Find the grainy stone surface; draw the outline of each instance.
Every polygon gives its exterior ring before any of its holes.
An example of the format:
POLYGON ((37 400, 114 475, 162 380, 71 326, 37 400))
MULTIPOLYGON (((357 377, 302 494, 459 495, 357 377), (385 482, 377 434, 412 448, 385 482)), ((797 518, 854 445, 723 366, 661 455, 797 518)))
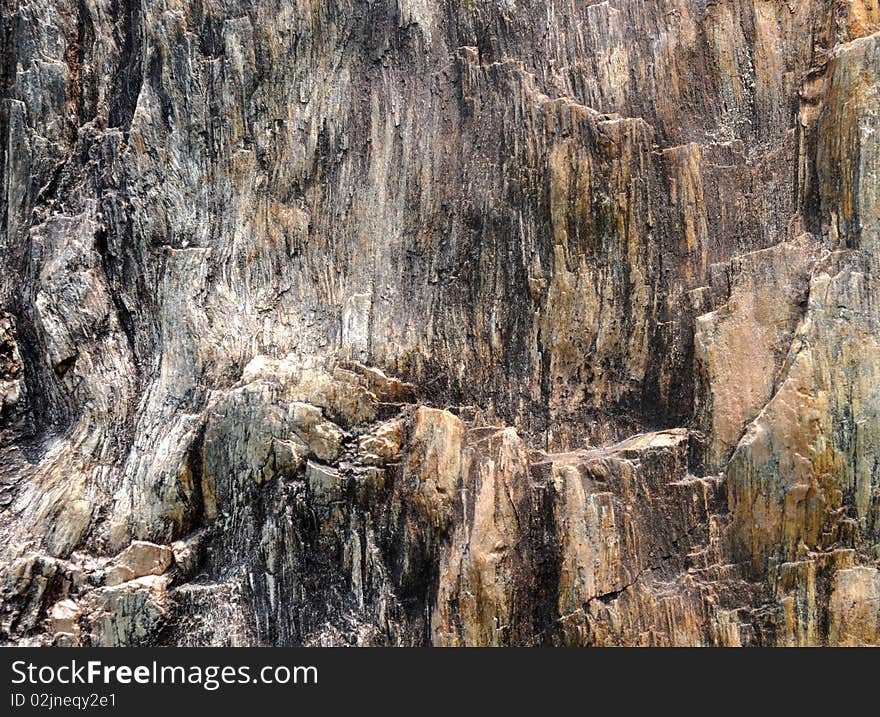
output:
POLYGON ((606 0, 602 2, 385 0, 7 0, 0 25, 0 188, 0 640, 11 645, 163 645, 879 645, 880 641, 880 7, 874 0, 606 0))

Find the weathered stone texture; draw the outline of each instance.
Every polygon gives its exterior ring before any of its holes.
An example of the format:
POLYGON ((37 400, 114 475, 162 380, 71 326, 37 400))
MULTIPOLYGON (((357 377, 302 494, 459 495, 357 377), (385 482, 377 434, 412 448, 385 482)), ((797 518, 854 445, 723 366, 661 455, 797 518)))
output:
POLYGON ((565 0, 373 0, 7 0, 0 26, 0 190, 0 639, 9 644, 875 645, 880 643, 880 13, 875 0, 565 0))

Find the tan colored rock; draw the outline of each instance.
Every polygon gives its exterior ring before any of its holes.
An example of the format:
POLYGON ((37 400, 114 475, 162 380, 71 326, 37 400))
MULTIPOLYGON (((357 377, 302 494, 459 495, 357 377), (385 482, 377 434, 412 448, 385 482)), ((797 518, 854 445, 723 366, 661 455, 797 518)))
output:
POLYGON ((834 576, 829 606, 830 622, 828 637, 828 645, 843 646, 877 646, 880 642, 880 570, 874 567, 862 566, 837 571, 834 576))
MULTIPOLYGON (((246 385, 257 382, 274 384, 281 388, 285 397, 292 401, 310 404, 324 410, 332 418, 346 427, 375 420, 378 401, 375 394, 369 390, 368 379, 352 371, 330 365, 326 366, 304 366, 291 355, 280 360, 259 354, 247 364, 242 374, 241 383, 246 385)), ((381 372, 364 367, 364 371, 376 381, 381 372)), ((386 377, 388 386, 396 382, 386 377)))
POLYGON ((877 163, 880 152, 876 122, 877 87, 880 82, 880 36, 870 36, 842 46, 830 62, 819 125, 820 142, 816 158, 823 214, 829 240, 839 248, 813 267, 806 314, 796 334, 778 391, 747 430, 726 469, 729 503, 733 519, 729 536, 737 556, 751 561, 755 575, 768 570, 768 560, 797 561, 808 553, 840 547, 859 548, 870 555, 877 543, 880 496, 873 486, 880 441, 880 415, 877 410, 877 387, 880 383, 880 311, 876 251, 880 213, 880 186, 869 168, 877 163))
POLYGON ((840 4, 845 14, 843 20, 846 31, 846 39, 851 40, 880 32, 880 2, 876 0, 845 0, 840 4))
POLYGON ((732 277, 729 301, 720 308, 697 318, 695 332, 695 360, 705 383, 705 403, 700 408, 709 438, 708 459, 711 470, 720 469, 738 443, 747 424, 753 420, 772 396, 802 313, 809 285, 809 274, 815 259, 815 247, 807 237, 797 242, 785 243, 735 259, 728 270, 732 277))
POLYGON ((438 587, 437 602, 431 624, 433 644, 440 646, 478 645, 483 646, 509 645, 517 639, 514 630, 518 628, 514 612, 528 589, 528 566, 524 558, 527 527, 520 522, 526 519, 529 507, 528 482, 528 463, 523 442, 512 429, 500 429, 469 441, 464 457, 465 481, 461 497, 463 518, 456 528, 450 549, 446 551, 439 570, 443 579, 438 587))
POLYGON ((351 368, 365 380, 366 385, 380 400, 395 403, 414 402, 416 390, 414 385, 389 376, 379 368, 367 366, 358 363, 354 363, 351 368))
POLYGON ((293 400, 306 402, 318 406, 326 411, 330 419, 337 421, 344 427, 370 422, 376 418, 378 402, 375 395, 366 387, 358 375, 350 371, 335 367, 331 372, 320 370, 304 370, 298 383, 288 391, 293 400))
POLYGON ((51 610, 50 600, 66 599, 82 585, 82 575, 75 564, 36 552, 30 552, 17 559, 10 566, 3 566, 0 584, 0 629, 8 634, 15 631, 26 633, 35 629, 41 618, 51 610))
POLYGON ((456 492, 462 480, 462 451, 465 439, 465 427, 459 418, 448 412, 421 406, 415 413, 409 427, 409 439, 404 477, 409 490, 413 491, 412 502, 427 527, 441 533, 448 527, 454 504, 458 498, 456 492))
POLYGON ((816 160, 823 222, 833 247, 860 249, 875 255, 880 238, 880 180, 874 170, 879 152, 877 106, 880 95, 880 33, 852 41, 837 48, 828 64, 822 112, 818 122, 818 146, 816 160))
POLYGON ((699 584, 681 581, 672 595, 665 596, 664 576, 673 577, 689 562, 691 550, 708 547, 711 535, 708 519, 717 485, 688 475, 689 435, 684 429, 636 436, 608 449, 547 456, 547 462, 534 470, 548 471, 554 490, 554 512, 562 558, 557 595, 565 644, 703 644, 707 628, 706 606, 699 584))
POLYGON ((298 375, 298 366, 294 361, 287 359, 277 359, 261 354, 252 358, 243 369, 241 380, 243 384, 247 384, 262 380, 276 382, 284 384, 295 381, 298 375))
POLYGON ((360 437, 358 445, 359 462, 369 465, 382 465, 398 461, 404 437, 404 422, 400 419, 394 419, 380 424, 376 429, 360 437))
POLYGON ((113 559, 106 575, 105 584, 111 587, 138 578, 151 575, 161 575, 170 567, 174 559, 174 554, 171 547, 142 541, 133 541, 127 549, 113 559))
POLYGON ((67 598, 56 603, 49 609, 48 628, 49 633, 54 636, 54 643, 62 642, 72 645, 79 643, 80 633, 80 627, 79 622, 82 612, 76 602, 67 598))
POLYGON ((746 432, 727 468, 728 494, 734 520, 731 536, 742 552, 752 558, 756 570, 762 569, 770 553, 777 552, 789 560, 802 556, 803 549, 826 549, 839 540, 850 541, 875 521, 876 499, 869 487, 872 460, 863 452, 864 447, 878 445, 880 430, 872 389, 862 392, 880 373, 877 342, 864 330, 875 322, 861 304, 865 296, 862 276, 844 256, 815 272, 807 318, 798 336, 799 350, 794 354, 781 387, 746 432), (852 496, 852 507, 860 522, 854 525, 840 518, 845 496, 852 496), (858 431, 842 442, 833 438, 852 420, 860 427, 858 431), (860 322, 862 316, 868 323, 853 333, 860 322))
POLYGON ((324 419, 321 409, 306 403, 294 402, 288 408, 292 429, 297 435, 309 448, 313 456, 323 461, 333 461, 338 457, 341 443, 344 437, 343 431, 333 423, 324 419))

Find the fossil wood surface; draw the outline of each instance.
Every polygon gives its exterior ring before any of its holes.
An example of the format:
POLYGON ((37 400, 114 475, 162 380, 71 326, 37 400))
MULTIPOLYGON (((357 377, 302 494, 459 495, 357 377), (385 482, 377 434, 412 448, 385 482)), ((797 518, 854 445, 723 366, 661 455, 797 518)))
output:
POLYGON ((29 645, 879 645, 880 639, 880 4, 874 0, 4 0, 0 33, 0 643, 29 645))

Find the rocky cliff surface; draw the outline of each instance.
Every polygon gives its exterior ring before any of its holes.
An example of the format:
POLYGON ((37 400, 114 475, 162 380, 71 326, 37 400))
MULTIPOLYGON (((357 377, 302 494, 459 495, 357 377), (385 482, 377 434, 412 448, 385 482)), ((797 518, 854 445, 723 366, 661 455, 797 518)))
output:
POLYGON ((706 645, 878 645, 880 630, 880 4, 868 0, 3 0, 0 129, 2 168, 0 311, 0 640, 8 644, 706 645))

